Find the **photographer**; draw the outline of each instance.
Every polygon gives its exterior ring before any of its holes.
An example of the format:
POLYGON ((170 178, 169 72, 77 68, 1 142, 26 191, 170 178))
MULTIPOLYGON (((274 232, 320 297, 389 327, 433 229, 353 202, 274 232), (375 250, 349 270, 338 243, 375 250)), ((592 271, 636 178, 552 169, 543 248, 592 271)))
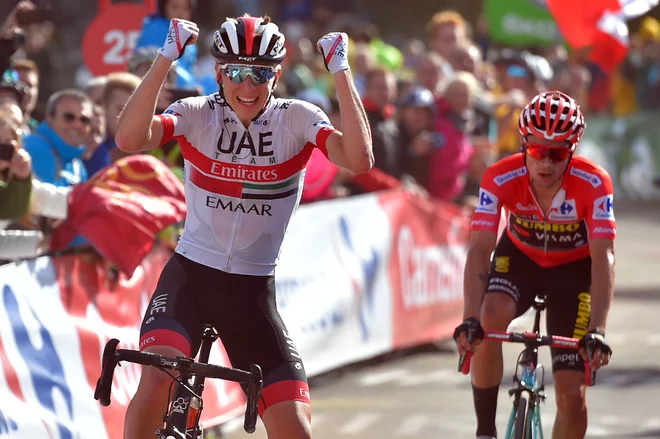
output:
POLYGON ((7 112, 0 112, 0 220, 13 220, 21 218, 28 212, 32 187, 31 178, 32 169, 30 155, 20 146, 21 130, 20 126, 7 112))

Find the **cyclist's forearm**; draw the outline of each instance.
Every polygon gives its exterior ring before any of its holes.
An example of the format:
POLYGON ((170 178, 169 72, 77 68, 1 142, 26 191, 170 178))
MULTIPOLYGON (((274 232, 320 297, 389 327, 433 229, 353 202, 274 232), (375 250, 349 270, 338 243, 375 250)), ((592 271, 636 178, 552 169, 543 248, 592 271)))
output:
POLYGON ((591 315, 589 329, 593 330, 597 329, 605 332, 606 326, 606 322, 613 296, 614 276, 614 254, 607 253, 602 255, 592 256, 591 287, 591 315))
POLYGON ((171 62, 159 54, 156 60, 126 104, 119 117, 115 140, 119 148, 126 152, 135 152, 147 149, 151 139, 151 127, 152 119, 156 109, 158 95, 171 66, 171 62))
POLYGON ((477 248, 471 248, 468 252, 464 274, 464 311, 463 316, 464 320, 470 317, 480 318, 480 307, 487 284, 489 267, 489 253, 477 248))
POLYGON ((347 169, 357 173, 366 172, 373 166, 374 161, 371 132, 367 116, 349 70, 344 70, 335 74, 334 79, 340 106, 342 129, 342 148, 346 162, 347 169))

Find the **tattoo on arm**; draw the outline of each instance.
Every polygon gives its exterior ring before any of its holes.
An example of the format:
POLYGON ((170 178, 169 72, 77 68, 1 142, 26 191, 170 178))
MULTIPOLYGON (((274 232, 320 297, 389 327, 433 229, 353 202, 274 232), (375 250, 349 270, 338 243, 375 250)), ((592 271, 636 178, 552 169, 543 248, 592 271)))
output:
POLYGON ((488 274, 487 272, 483 272, 478 274, 478 278, 482 281, 484 285, 487 284, 488 278, 488 274))

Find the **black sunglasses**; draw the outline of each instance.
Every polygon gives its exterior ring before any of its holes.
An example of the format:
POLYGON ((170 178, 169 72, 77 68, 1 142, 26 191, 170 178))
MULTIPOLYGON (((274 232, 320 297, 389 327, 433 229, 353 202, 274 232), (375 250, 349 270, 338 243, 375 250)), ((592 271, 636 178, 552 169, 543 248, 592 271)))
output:
POLYGON ((85 125, 90 125, 91 123, 91 118, 83 115, 77 118, 75 114, 68 112, 66 112, 62 114, 63 120, 69 123, 72 122, 77 119, 82 123, 85 125))

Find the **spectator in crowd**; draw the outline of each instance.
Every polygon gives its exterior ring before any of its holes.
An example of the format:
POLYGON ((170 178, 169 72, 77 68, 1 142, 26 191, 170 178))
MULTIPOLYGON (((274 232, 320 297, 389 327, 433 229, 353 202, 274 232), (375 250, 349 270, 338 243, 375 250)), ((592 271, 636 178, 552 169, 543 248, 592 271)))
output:
MULTIPOLYGON (((465 42, 456 46, 452 52, 450 61, 455 72, 464 71, 473 74, 479 81, 481 89, 485 91, 490 90, 494 88, 494 79, 482 59, 482 55, 479 47, 469 42, 465 42)), ((475 124, 472 134, 479 137, 494 138, 493 126, 492 122, 494 113, 493 107, 492 96, 488 93, 481 93, 476 97, 475 106, 475 124)))
POLYGON ((16 123, 21 127, 23 126, 24 117, 21 109, 19 105, 16 100, 12 97, 5 96, 0 98, 0 110, 3 114, 3 117, 12 119, 16 123))
POLYGON ((430 49, 442 56, 445 60, 449 60, 456 46, 464 44, 468 41, 467 34, 467 25, 463 17, 455 11, 451 10, 437 12, 431 19, 427 25, 427 36, 430 49))
POLYGON ((298 39, 300 40, 285 43, 287 47, 287 56, 283 62, 283 68, 286 73, 278 85, 281 83, 285 85, 288 92, 294 95, 303 90, 313 88, 321 88, 318 82, 313 68, 317 52, 309 39, 305 38, 298 39))
POLYGON ((437 112, 434 129, 438 132, 439 138, 430 158, 429 176, 426 187, 430 195, 440 200, 447 201, 455 201, 463 192, 473 150, 470 136, 474 121, 474 100, 480 89, 478 81, 473 75, 467 72, 458 72, 449 82, 442 96, 437 103, 437 112))
POLYGON ((448 62, 435 52, 428 51, 420 57, 419 64, 416 73, 416 83, 430 90, 435 94, 439 94, 442 89, 445 82, 453 76, 453 70, 448 62))
POLYGON ((636 99, 641 110, 656 110, 660 108, 660 23, 655 17, 645 17, 640 27, 638 34, 635 39, 636 43, 634 59, 637 72, 635 85, 636 91, 636 99))
MULTIPOLYGON (((165 40, 168 32, 170 20, 176 18, 187 20, 191 20, 193 12, 194 0, 158 0, 157 9, 156 13, 148 16, 144 19, 140 35, 135 48, 151 47, 160 48, 165 40)), ((190 44, 185 49, 183 56, 179 59, 177 63, 180 68, 176 70, 177 74, 177 79, 176 86, 182 88, 196 88, 197 84, 192 74, 197 58, 198 50, 196 44, 190 44)))
POLYGON ((414 78, 416 72, 419 66, 421 58, 426 51, 425 43, 420 39, 413 38, 405 41, 402 48, 403 64, 403 70, 402 75, 405 79, 414 78))
POLYGON ((398 151, 398 129, 395 118, 396 78, 393 73, 383 68, 377 68, 372 70, 367 74, 365 92, 363 103, 368 117, 371 130, 375 163, 375 167, 397 178, 399 174, 398 151))
POLYGON ((450 53, 450 56, 448 60, 451 66, 454 71, 467 71, 479 78, 482 68, 482 55, 480 49, 475 45, 469 42, 465 42, 455 46, 450 53))
POLYGON ((28 212, 32 187, 31 178, 32 169, 30 156, 21 146, 21 135, 22 129, 20 124, 4 110, 0 110, 0 220, 16 220, 22 217, 28 212))
POLYGON ((83 162, 87 172, 90 176, 111 163, 126 155, 117 148, 114 138, 116 131, 118 117, 126 103, 132 94, 140 83, 140 78, 132 73, 126 72, 116 72, 108 74, 101 103, 105 116, 106 137, 102 143, 98 146, 91 157, 83 162))
POLYGON ((587 98, 591 81, 591 74, 588 68, 583 65, 572 63, 566 63, 559 67, 549 88, 560 90, 572 97, 578 102, 587 102, 587 98))
POLYGON ((39 94, 39 72, 35 63, 28 59, 18 59, 12 63, 12 68, 17 72, 19 81, 24 85, 23 90, 24 95, 20 105, 24 115, 24 122, 23 132, 26 134, 35 131, 38 125, 38 121, 33 116, 34 112, 36 108, 39 94))
POLYGON ((358 44, 353 52, 353 59, 351 65, 351 70, 353 74, 356 88, 360 96, 365 96, 366 82, 366 77, 369 71, 370 71, 376 67, 375 55, 372 47, 367 44, 361 43, 363 44, 358 44))
POLYGON ((651 67, 653 63, 651 59, 656 47, 660 44, 660 21, 653 17, 644 17, 637 31, 631 35, 629 51, 626 58, 621 65, 613 74, 611 86, 612 100, 611 111, 614 116, 624 116, 632 114, 638 111, 648 103, 653 101, 653 96, 647 96, 648 88, 647 83, 649 79, 653 79, 654 75, 649 75, 651 67))
POLYGON ((35 177, 41 181, 54 184, 58 186, 72 186, 87 180, 87 172, 80 158, 85 150, 84 144, 89 136, 93 112, 91 99, 83 92, 75 89, 66 89, 55 93, 49 98, 46 108, 46 119, 40 124, 35 132, 23 138, 24 147, 33 159, 33 172, 35 177))
POLYGON ((17 3, 16 5, 7 16, 0 27, 0 73, 4 72, 10 67, 11 61, 11 57, 15 54, 17 50, 21 48, 25 45, 26 39, 25 31, 19 25, 17 17, 20 12, 24 12, 36 9, 36 5, 29 0, 24 0, 17 3))
POLYGON ((103 105, 103 98, 105 87, 107 83, 107 76, 103 75, 101 76, 97 76, 89 79, 83 88, 83 90, 90 98, 95 105, 103 105))
MULTIPOLYGON (((158 48, 154 47, 140 47, 133 52, 129 60, 127 71, 141 78, 148 72, 158 55, 158 48)), ((173 62, 165 83, 165 87, 169 88, 173 88, 176 86, 177 78, 177 71, 181 68, 178 63, 178 61, 173 62)))
POLYGON ((400 168, 402 173, 411 177, 422 186, 426 185, 428 178, 428 172, 429 158, 434 148, 440 146, 438 143, 441 138, 434 130, 435 98, 431 91, 420 86, 415 86, 406 93, 400 101, 397 111, 397 115, 399 131, 398 146, 400 168))
POLYGON ((20 106, 24 100, 25 92, 25 87, 23 83, 18 80, 18 73, 14 70, 5 70, 0 81, 0 97, 4 98, 8 98, 12 100, 20 106))
MULTIPOLYGON (((148 72, 158 55, 158 49, 154 47, 143 47, 134 51, 128 63, 127 71, 141 78, 148 72)), ((159 94, 159 99, 156 112, 161 114, 174 100, 172 94, 172 90, 176 88, 177 76, 177 72, 180 68, 178 61, 172 63, 164 84, 159 94)), ((124 155, 118 149, 114 149, 112 153, 120 155, 114 156, 113 160, 124 155)), ((216 92, 217 90, 217 81, 216 83, 216 92)))

